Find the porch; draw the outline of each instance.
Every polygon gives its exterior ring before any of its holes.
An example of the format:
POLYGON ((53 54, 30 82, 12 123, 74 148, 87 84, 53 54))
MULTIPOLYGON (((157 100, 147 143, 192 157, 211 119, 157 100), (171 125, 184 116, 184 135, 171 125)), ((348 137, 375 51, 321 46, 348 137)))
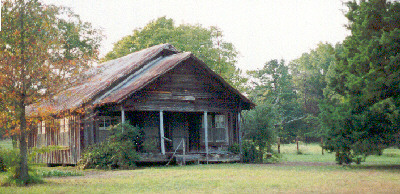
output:
POLYGON ((158 163, 167 162, 171 160, 179 162, 184 161, 204 163, 223 162, 239 162, 241 156, 228 152, 228 147, 239 142, 238 121, 238 114, 234 112, 186 112, 164 111, 139 111, 122 109, 120 112, 104 112, 98 115, 96 127, 97 131, 98 141, 101 141, 108 137, 106 128, 114 123, 121 122, 129 122, 131 125, 140 127, 144 133, 144 145, 140 150, 140 160, 137 162, 151 162, 158 163))
POLYGON ((240 155, 238 154, 234 154, 230 152, 209 153, 209 154, 203 152, 201 153, 190 153, 183 155, 182 153, 176 154, 172 152, 168 152, 164 155, 160 153, 156 154, 150 153, 140 153, 140 159, 135 162, 142 163, 167 163, 165 164, 174 163, 180 164, 193 163, 197 164, 201 163, 203 164, 212 163, 227 163, 240 162, 240 155))

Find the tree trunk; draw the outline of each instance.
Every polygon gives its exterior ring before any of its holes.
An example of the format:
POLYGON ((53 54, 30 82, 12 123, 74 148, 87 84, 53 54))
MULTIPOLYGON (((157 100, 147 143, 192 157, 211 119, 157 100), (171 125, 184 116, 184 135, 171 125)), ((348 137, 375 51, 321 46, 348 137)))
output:
POLYGON ((28 169, 27 152, 26 132, 26 126, 25 109, 25 105, 23 101, 21 99, 20 106, 21 111, 20 118, 20 140, 19 138, 20 144, 19 146, 20 150, 20 165, 19 174, 19 179, 25 184, 27 184, 29 179, 28 169))
POLYGON ((21 180, 23 184, 28 184, 29 177, 28 170, 27 152, 26 131, 26 114, 25 110, 26 90, 26 79, 25 70, 27 66, 25 55, 25 37, 24 22, 25 10, 24 1, 20 0, 21 7, 20 8, 20 21, 21 33, 20 48, 21 54, 20 52, 21 58, 21 78, 20 76, 21 86, 19 103, 19 107, 20 115, 19 113, 20 127, 20 140, 19 138, 20 144, 20 165, 18 170, 19 172, 16 176, 21 180))

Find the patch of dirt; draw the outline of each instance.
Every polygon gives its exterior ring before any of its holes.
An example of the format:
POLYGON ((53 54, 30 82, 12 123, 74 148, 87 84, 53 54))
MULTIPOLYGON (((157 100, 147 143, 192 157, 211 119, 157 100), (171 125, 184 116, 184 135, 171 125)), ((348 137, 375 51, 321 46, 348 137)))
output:
POLYGON ((266 165, 281 166, 329 166, 338 165, 334 162, 282 162, 278 163, 272 164, 268 164, 266 165))

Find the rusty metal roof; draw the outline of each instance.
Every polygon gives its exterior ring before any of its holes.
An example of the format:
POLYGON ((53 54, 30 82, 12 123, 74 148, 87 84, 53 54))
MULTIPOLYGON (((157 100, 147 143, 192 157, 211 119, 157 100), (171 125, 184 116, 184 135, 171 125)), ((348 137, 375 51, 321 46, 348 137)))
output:
MULTIPOLYGON (((53 97, 50 101, 35 104, 27 107, 27 114, 31 116, 36 112, 42 109, 55 113, 66 110, 69 110, 81 107, 84 105, 92 105, 97 106, 110 103, 118 103, 124 100, 132 93, 139 90, 155 79, 167 72, 181 62, 191 57, 201 62, 206 66, 202 61, 198 59, 189 52, 179 53, 171 44, 161 44, 128 55, 117 59, 106 62, 90 69, 84 73, 82 81, 77 85, 59 93, 53 97)), ((209 71, 220 79, 224 84, 232 89, 246 102, 253 103, 228 84, 223 79, 206 67, 209 71)))
POLYGON ((188 58, 192 53, 187 52, 185 53, 180 53, 165 57, 161 56, 156 59, 145 65, 139 70, 133 73, 128 77, 103 95, 96 99, 96 100, 92 103, 96 105, 101 104, 121 102, 123 100, 131 93, 137 91, 158 77, 174 67, 180 62, 188 58))

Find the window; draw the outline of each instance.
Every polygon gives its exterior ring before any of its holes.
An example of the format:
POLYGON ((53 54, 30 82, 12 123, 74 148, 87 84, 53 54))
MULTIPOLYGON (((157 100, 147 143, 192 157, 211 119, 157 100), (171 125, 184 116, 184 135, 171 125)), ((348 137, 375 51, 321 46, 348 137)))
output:
POLYGON ((215 118, 215 127, 218 128, 225 128, 225 115, 216 115, 215 118))
POLYGON ((60 119, 59 118, 60 128, 60 132, 64 132, 64 127, 65 129, 64 124, 65 126, 64 122, 64 118, 60 119))
MULTIPOLYGON (((227 142, 228 140, 228 134, 226 122, 226 116, 224 115, 208 115, 207 119, 208 125, 208 141, 211 142, 227 142)), ((202 125, 202 129, 203 129, 201 133, 202 135, 202 141, 204 141, 204 118, 203 116, 202 125)))
POLYGON ((45 127, 45 121, 42 121, 41 124, 41 129, 42 127, 41 134, 45 134, 45 130, 46 132, 45 127))
POLYGON ((42 133, 41 122, 38 122, 37 125, 38 128, 36 129, 38 130, 37 133, 40 134, 42 133))
POLYGON ((215 115, 215 129, 213 131, 214 140, 217 142, 225 142, 227 138, 226 134, 225 121, 225 115, 215 115))
POLYGON ((119 123, 119 117, 112 117, 106 116, 103 116, 99 117, 99 128, 97 129, 102 130, 107 130, 108 127, 115 125, 119 123))
POLYGON ((63 117, 65 118, 59 119, 60 127, 60 132, 68 132, 69 130, 69 125, 68 127, 69 123, 69 119, 67 117, 63 117))
POLYGON ((64 131, 67 132, 69 131, 69 118, 67 117, 65 118, 64 119, 64 131))

